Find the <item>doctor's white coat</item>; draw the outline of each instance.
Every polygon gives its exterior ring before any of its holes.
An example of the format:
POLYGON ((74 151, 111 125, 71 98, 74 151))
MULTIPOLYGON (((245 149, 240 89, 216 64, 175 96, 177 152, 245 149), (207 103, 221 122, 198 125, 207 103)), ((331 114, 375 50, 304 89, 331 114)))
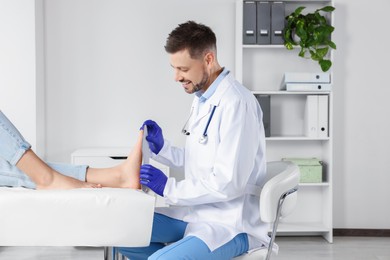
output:
POLYGON ((158 155, 152 155, 155 160, 172 167, 184 167, 185 179, 177 182, 173 177, 168 179, 164 192, 166 203, 180 207, 161 208, 155 211, 189 223, 186 229, 185 236, 192 235, 202 239, 212 251, 231 240, 239 233, 248 233, 250 250, 268 244, 269 238, 267 234, 268 226, 260 221, 259 212, 259 197, 250 193, 250 186, 261 186, 266 169, 264 128, 262 122, 262 111, 253 94, 228 74, 219 84, 214 94, 199 108, 199 98, 195 96, 192 106, 192 110, 187 131, 191 132, 187 137, 185 149, 174 147, 166 140, 162 149, 158 155), (216 108, 207 132, 209 141, 202 145, 199 140, 203 133, 214 105, 216 108))

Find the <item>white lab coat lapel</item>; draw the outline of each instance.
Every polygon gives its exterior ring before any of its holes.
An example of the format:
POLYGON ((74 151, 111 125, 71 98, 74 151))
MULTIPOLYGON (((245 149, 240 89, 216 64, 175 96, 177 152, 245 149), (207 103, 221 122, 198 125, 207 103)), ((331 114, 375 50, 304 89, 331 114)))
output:
POLYGON ((230 76, 229 73, 221 82, 217 87, 216 91, 215 92, 206 102, 199 111, 199 98, 196 97, 193 102, 194 111, 194 115, 192 120, 191 121, 190 127, 191 131, 190 132, 199 125, 200 121, 207 116, 210 115, 213 106, 218 106, 220 102, 221 98, 223 94, 226 90, 227 85, 226 82, 226 78, 230 76))

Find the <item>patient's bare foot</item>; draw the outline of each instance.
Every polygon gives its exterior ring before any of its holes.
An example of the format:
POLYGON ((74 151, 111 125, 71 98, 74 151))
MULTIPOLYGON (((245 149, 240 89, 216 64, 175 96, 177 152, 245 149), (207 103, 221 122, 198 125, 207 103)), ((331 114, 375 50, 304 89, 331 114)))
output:
POLYGON ((126 161, 116 167, 119 171, 120 175, 119 174, 120 187, 125 188, 141 189, 140 180, 140 168, 142 161, 142 143, 143 131, 141 130, 138 137, 136 144, 130 153, 126 161))
POLYGON ((111 168, 94 168, 90 167, 87 169, 86 180, 87 182, 96 183, 100 183, 104 187, 123 188, 140 189, 140 168, 142 160, 142 143, 143 131, 140 131, 136 144, 130 153, 125 161, 118 165, 111 168))

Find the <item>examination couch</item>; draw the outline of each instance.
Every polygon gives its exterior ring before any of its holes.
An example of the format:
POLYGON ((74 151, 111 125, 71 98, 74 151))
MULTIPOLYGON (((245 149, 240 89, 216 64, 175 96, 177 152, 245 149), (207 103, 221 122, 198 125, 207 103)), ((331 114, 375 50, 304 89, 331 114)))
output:
POLYGON ((12 188, 0 187, 0 246, 79 246, 102 247, 125 246, 137 247, 149 245, 155 204, 155 197, 140 190, 106 188, 98 189, 48 190, 33 190, 21 188, 12 188))

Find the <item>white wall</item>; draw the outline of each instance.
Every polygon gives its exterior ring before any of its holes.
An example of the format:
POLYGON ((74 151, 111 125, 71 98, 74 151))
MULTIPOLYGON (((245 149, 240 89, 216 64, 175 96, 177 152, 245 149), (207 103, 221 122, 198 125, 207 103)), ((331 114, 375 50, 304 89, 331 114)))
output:
POLYGON ((144 121, 149 118, 156 120, 163 127, 164 135, 178 145, 184 145, 184 137, 179 133, 187 118, 191 103, 193 97, 185 93, 179 84, 174 82, 172 69, 164 49, 164 44, 169 32, 180 23, 192 19, 210 25, 219 36, 219 45, 220 63, 234 70, 234 0, 218 0, 184 1, 180 0, 160 1, 156 0, 142 1, 113 0, 108 1, 82 0, 45 0, 46 59, 47 151, 48 159, 58 161, 69 161, 71 152, 80 147, 111 146, 131 146, 135 141, 136 133, 144 121))
POLYGON ((336 85, 334 89, 335 107, 335 127, 334 159, 335 163, 334 174, 334 226, 340 228, 357 228, 390 229, 390 211, 388 195, 390 179, 390 169, 388 165, 389 149, 390 118, 388 114, 390 107, 389 70, 388 72, 390 56, 387 37, 388 13, 390 2, 385 0, 365 1, 355 1, 341 0, 336 2, 335 32, 338 49, 335 54, 335 63, 334 70, 336 85))
POLYGON ((37 1, 37 9, 35 1, 27 0, 1 0, 0 5, 0 108, 20 130, 22 134, 31 144, 38 153, 38 154, 43 155, 43 109, 43 102, 42 97, 43 85, 41 56, 43 52, 37 52, 37 48, 41 46, 39 40, 42 36, 42 31, 36 29, 36 21, 39 22, 39 6, 40 1, 37 1))
MULTIPOLYGON (((79 147, 92 146, 128 146, 133 144, 136 131, 144 119, 152 118, 160 122, 166 136, 179 146, 185 140, 179 133, 187 115, 191 96, 185 94, 178 84, 173 82, 172 72, 163 47, 167 35, 178 23, 191 19, 210 25, 215 31, 219 39, 219 56, 222 64, 234 70, 234 0, 173 0, 165 1, 51 0, 44 2, 45 35, 46 55, 45 64, 47 131, 47 159, 57 161, 69 161, 70 153, 79 147)), ((335 80, 334 91, 335 118, 334 123, 334 228, 390 228, 390 210, 387 195, 390 171, 386 164, 388 155, 390 124, 387 114, 390 109, 387 64, 390 59, 386 39, 387 11, 390 7, 390 2, 384 0, 364 1, 336 0, 335 26, 335 40, 339 49, 335 52, 334 76, 335 80)), ((18 74, 16 69, 23 60, 32 64, 31 52, 33 26, 25 21, 26 15, 10 18, 5 11, 0 11, 0 19, 8 18, 7 25, 0 23, 1 29, 5 28, 11 37, 21 37, 21 41, 16 38, 12 41, 22 45, 18 47, 0 40, 0 49, 10 49, 13 54, 7 54, 8 61, 0 59, 1 71, 9 71, 12 65, 11 75, 1 79, 1 96, 5 92, 9 98, 1 98, 2 109, 16 114, 21 113, 14 88, 25 85, 25 80, 33 79, 31 69, 24 69, 18 74), (23 21, 22 36, 13 35, 22 26, 15 21, 23 21), (25 54, 15 50, 30 50, 25 54)), ((32 118, 28 118, 17 126, 27 130, 32 118)), ((30 89, 23 93, 33 96, 30 89)), ((27 0, 23 4, 30 6, 27 0)))

